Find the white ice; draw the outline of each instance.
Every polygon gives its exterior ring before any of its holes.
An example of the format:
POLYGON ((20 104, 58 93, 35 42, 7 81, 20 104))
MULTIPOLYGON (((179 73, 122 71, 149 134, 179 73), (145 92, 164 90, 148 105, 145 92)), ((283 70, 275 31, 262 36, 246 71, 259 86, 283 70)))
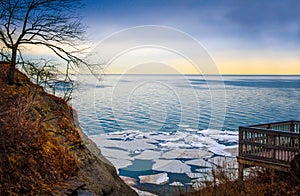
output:
POLYGON ((192 159, 194 160, 185 161, 186 164, 191 165, 203 167, 211 167, 211 163, 208 162, 202 159, 192 159))
POLYGON ((212 163, 216 165, 224 168, 225 167, 229 169, 237 169, 238 167, 237 159, 236 158, 226 157, 216 157, 208 159, 208 162, 212 163))
POLYGON ((181 182, 175 181, 169 184, 171 186, 184 186, 181 182))
POLYGON ((157 151, 151 150, 146 150, 144 151, 140 154, 136 156, 133 157, 136 159, 147 160, 151 160, 160 158, 162 153, 157 151))
POLYGON ((104 148, 105 147, 101 148, 101 152, 105 157, 116 158, 116 157, 122 159, 133 160, 133 158, 129 156, 129 152, 124 150, 118 150, 116 149, 104 148))
POLYGON ((186 173, 189 178, 203 178, 204 173, 203 175, 203 173, 199 173, 189 172, 190 173, 186 173))
POLYGON ((190 145, 186 144, 183 142, 168 142, 164 143, 161 143, 160 146, 170 148, 178 148, 176 147, 181 148, 186 148, 191 147, 190 145))
POLYGON ((149 175, 139 176, 140 183, 144 183, 159 184, 157 185, 161 184, 164 184, 168 182, 169 180, 169 178, 167 173, 161 173, 159 174, 149 175))
POLYGON ((117 170, 121 168, 125 168, 133 164, 132 163, 130 160, 121 159, 113 158, 108 157, 108 159, 117 169, 117 170))
POLYGON ((200 158, 211 157, 212 155, 213 154, 209 152, 204 150, 198 149, 176 149, 169 151, 163 154, 162 157, 166 159, 174 159, 178 158, 185 159, 193 159, 200 158))
POLYGON ((173 173, 184 173, 191 172, 191 167, 178 160, 155 160, 155 162, 152 167, 153 170, 157 171, 161 171, 173 173))

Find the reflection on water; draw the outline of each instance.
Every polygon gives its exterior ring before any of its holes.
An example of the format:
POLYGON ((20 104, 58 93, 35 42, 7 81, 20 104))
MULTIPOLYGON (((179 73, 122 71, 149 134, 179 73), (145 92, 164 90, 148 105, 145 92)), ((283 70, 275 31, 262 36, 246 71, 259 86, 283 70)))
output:
POLYGON ((300 120, 300 76, 223 76, 223 80, 218 80, 218 77, 210 76, 205 77, 192 75, 185 76, 173 75, 108 75, 101 84, 91 75, 78 75, 77 79, 80 85, 73 95, 73 107, 77 110, 81 127, 99 147, 104 155, 113 163, 118 170, 120 175, 128 176, 136 179, 138 188, 159 193, 163 190, 170 195, 179 189, 173 185, 185 186, 187 190, 197 185, 201 180, 209 178, 212 165, 220 163, 221 158, 227 157, 233 164, 233 168, 237 168, 235 158, 238 138, 237 127, 241 126, 279 121, 294 120, 300 120), (139 183, 139 176, 158 174, 166 184, 160 185, 139 183))

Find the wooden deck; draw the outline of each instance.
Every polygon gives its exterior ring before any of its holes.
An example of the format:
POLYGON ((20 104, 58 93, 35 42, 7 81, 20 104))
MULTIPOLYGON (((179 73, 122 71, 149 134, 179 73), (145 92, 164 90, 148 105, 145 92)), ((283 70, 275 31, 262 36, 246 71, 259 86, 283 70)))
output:
POLYGON ((294 158, 300 151, 299 144, 300 134, 299 136, 300 128, 300 121, 287 121, 283 122, 278 122, 274 123, 266 124, 255 125, 247 127, 239 127, 239 150, 237 159, 239 164, 239 177, 243 180, 243 172, 244 168, 252 166, 257 166, 288 172, 291 170, 291 162, 294 158))

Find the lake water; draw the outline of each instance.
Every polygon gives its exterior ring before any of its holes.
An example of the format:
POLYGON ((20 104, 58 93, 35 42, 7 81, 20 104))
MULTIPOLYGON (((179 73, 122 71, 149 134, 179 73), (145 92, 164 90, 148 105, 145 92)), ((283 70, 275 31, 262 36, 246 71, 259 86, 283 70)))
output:
POLYGON ((80 124, 84 132, 101 148, 102 152, 116 167, 121 175, 132 177, 137 180, 137 187, 152 191, 163 186, 166 191, 173 185, 196 186, 195 184, 212 166, 221 157, 234 157, 238 139, 237 128, 241 126, 280 121, 293 120, 300 120, 300 76, 221 76, 179 75, 110 75, 104 76, 102 81, 98 81, 93 75, 78 75, 76 80, 79 84, 73 95, 72 105, 77 110, 80 124), (140 175, 158 174, 159 179, 151 179, 157 182, 165 182, 164 185, 157 185, 140 183, 140 175))

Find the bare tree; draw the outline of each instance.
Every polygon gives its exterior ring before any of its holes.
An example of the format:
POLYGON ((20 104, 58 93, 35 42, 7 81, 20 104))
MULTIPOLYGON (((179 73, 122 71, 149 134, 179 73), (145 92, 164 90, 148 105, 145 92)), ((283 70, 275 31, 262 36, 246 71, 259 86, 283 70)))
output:
POLYGON ((48 48, 56 55, 65 61, 66 65, 66 77, 68 77, 70 68, 76 66, 80 63, 87 64, 83 59, 79 57, 82 51, 78 46, 78 42, 83 40, 84 28, 81 23, 80 17, 74 15, 74 11, 81 6, 81 0, 0 0, 0 42, 2 46, 0 53, 2 57, 11 62, 9 77, 9 83, 13 84, 15 81, 14 77, 16 65, 22 60, 23 46, 30 45, 43 46, 48 48))

